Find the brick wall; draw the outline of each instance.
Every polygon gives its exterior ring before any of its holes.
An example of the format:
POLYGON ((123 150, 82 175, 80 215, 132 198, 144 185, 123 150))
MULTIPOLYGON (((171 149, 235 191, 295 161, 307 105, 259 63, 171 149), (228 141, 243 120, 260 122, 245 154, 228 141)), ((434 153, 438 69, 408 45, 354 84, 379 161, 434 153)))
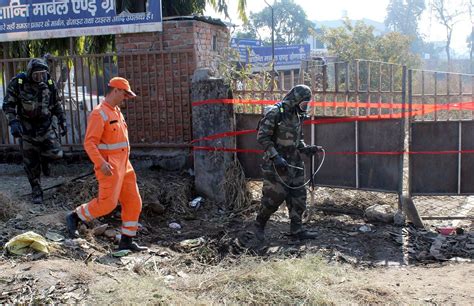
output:
POLYGON ((131 143, 150 143, 179 144, 186 143, 192 140, 191 103, 190 104, 191 79, 195 69, 209 67, 216 70, 221 52, 229 45, 229 31, 225 26, 212 24, 196 20, 170 20, 163 22, 163 32, 124 34, 116 36, 116 44, 118 55, 118 74, 130 80, 132 88, 139 96, 135 101, 127 103, 123 110, 126 115, 129 128, 131 143))

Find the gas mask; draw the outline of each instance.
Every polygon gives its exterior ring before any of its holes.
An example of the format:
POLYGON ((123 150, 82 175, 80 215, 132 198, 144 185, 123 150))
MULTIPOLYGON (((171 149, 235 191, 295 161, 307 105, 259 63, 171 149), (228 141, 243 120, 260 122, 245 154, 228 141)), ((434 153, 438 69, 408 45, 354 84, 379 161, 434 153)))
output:
POLYGON ((297 105, 297 109, 299 113, 310 113, 310 100, 309 98, 306 100, 302 101, 297 105))
POLYGON ((36 71, 32 72, 31 77, 32 80, 37 83, 42 83, 40 82, 46 83, 47 81, 47 71, 45 70, 39 70, 41 71, 36 71))

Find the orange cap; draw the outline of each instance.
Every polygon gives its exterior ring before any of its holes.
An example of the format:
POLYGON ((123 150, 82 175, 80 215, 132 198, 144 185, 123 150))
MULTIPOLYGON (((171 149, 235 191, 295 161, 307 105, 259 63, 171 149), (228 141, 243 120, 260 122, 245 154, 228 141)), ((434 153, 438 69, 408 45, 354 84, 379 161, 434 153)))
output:
POLYGON ((111 87, 120 89, 125 90, 126 93, 131 97, 136 97, 136 95, 131 89, 128 80, 127 80, 124 78, 118 77, 114 77, 109 81, 108 86, 111 87))

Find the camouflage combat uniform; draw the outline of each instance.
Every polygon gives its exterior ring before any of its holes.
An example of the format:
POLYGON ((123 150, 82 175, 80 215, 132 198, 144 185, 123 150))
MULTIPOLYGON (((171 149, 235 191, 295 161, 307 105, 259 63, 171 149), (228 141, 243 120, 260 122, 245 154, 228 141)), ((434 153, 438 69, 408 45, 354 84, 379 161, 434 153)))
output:
POLYGON ((63 154, 58 138, 58 125, 65 129, 65 117, 57 89, 53 81, 49 77, 43 82, 36 82, 31 79, 32 72, 39 70, 44 70, 48 71, 48 67, 45 62, 39 59, 32 59, 28 64, 26 73, 22 73, 13 78, 8 85, 6 94, 4 98, 3 110, 5 113, 10 124, 15 121, 20 121, 22 134, 21 132, 20 146, 23 157, 23 164, 30 184, 32 188, 33 198, 33 202, 38 204, 42 202, 42 192, 40 183, 41 165, 46 165, 48 161, 62 158, 63 154))
POLYGON ((297 85, 287 94, 281 102, 271 107, 259 124, 257 140, 265 149, 264 160, 262 167, 264 180, 262 193, 261 204, 256 220, 257 234, 262 236, 258 238, 263 240, 263 229, 271 216, 285 200, 288 208, 290 221, 290 235, 307 234, 302 225, 302 215, 306 208, 306 187, 292 189, 286 186, 282 182, 291 187, 303 186, 305 179, 304 170, 292 167, 304 168, 304 164, 300 154, 304 148, 308 148, 303 139, 302 125, 305 118, 305 113, 298 110, 297 107, 301 101, 309 101, 311 97, 311 90, 306 85, 297 85), (274 167, 274 159, 279 156, 286 160, 290 166, 280 170, 274 167))

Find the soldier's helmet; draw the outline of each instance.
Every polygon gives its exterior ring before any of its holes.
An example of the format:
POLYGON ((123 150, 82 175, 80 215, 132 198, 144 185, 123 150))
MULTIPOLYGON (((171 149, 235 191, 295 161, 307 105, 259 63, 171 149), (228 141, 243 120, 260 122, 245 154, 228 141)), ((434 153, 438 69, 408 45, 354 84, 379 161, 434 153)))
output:
MULTIPOLYGON (((283 101, 287 103, 290 107, 295 107, 299 106, 301 102, 308 102, 310 101, 312 96, 312 92, 310 88, 306 85, 304 85, 300 84, 293 87, 283 99, 283 101)), ((307 110, 303 110, 301 111, 305 111, 307 110)))
POLYGON ((36 82, 41 82, 41 81, 45 82, 47 79, 47 74, 49 70, 49 68, 47 64, 44 60, 36 58, 30 60, 27 66, 27 70, 26 72, 28 79, 30 79, 36 82))

